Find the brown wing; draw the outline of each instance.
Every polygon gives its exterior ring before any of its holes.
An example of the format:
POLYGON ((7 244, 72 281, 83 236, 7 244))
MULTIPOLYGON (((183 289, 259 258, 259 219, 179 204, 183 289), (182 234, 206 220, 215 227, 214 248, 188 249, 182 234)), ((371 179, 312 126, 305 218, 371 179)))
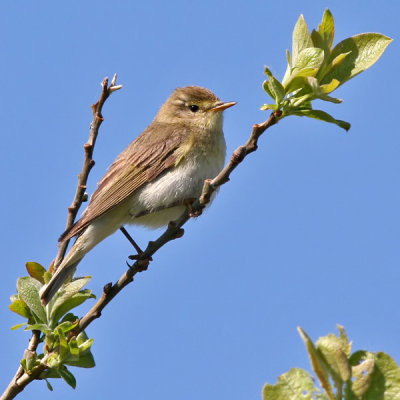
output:
POLYGON ((98 188, 92 196, 88 207, 82 217, 70 229, 63 233, 59 240, 66 240, 80 233, 88 224, 120 203, 146 183, 154 180, 157 176, 171 167, 179 160, 179 146, 189 138, 190 134, 189 128, 179 124, 166 124, 154 122, 119 155, 100 182, 98 188))

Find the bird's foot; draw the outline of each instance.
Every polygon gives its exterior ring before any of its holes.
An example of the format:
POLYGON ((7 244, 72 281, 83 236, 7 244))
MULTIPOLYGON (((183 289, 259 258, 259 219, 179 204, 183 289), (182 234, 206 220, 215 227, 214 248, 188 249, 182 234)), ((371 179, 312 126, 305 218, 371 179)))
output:
POLYGON ((185 199, 184 204, 187 208, 189 212, 189 216, 195 218, 201 215, 202 214, 202 210, 201 209, 196 211, 193 210, 193 203, 194 203, 196 199, 194 198, 190 198, 186 200, 185 199))
MULTIPOLYGON (((128 240, 133 246, 137 252, 137 254, 128 256, 129 259, 132 260, 139 260, 143 252, 139 246, 129 234, 125 228, 123 227, 120 228, 121 231, 125 236, 128 240)), ((152 261, 152 259, 150 256, 149 261, 152 261)))
POLYGON ((134 268, 138 272, 142 272, 147 270, 150 262, 152 261, 152 257, 147 258, 143 259, 139 259, 140 255, 132 255, 127 257, 132 260, 136 260, 134 263, 130 264, 129 265, 128 261, 126 262, 127 266, 131 269, 134 268))

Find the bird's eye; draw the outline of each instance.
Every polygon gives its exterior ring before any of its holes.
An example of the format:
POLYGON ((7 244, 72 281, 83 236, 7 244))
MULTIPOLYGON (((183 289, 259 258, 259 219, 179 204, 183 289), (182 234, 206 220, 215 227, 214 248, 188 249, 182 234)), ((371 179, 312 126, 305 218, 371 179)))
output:
POLYGON ((195 113, 196 112, 199 110, 199 106, 194 104, 190 105, 189 104, 189 109, 193 112, 195 113))

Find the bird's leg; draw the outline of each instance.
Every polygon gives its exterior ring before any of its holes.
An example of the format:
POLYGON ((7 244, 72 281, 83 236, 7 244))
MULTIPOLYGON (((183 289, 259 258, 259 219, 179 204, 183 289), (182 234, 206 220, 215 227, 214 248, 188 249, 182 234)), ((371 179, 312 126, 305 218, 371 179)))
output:
POLYGON ((202 214, 202 210, 194 211, 192 207, 193 204, 196 199, 194 198, 190 198, 185 200, 184 200, 183 204, 188 208, 190 218, 191 217, 197 217, 201 215, 202 214))
MULTIPOLYGON (((139 258, 143 253, 141 249, 124 227, 119 228, 121 231, 128 240, 133 246, 137 252, 137 254, 128 256, 129 260, 138 260, 139 258)), ((152 261, 151 257, 148 258, 141 261, 143 265, 141 269, 141 271, 147 270, 148 265, 150 261, 152 261)), ((132 266, 127 262, 128 267, 131 268, 132 266)))
POLYGON ((121 231, 128 240, 133 246, 139 255, 141 255, 143 252, 136 242, 134 240, 127 231, 124 227, 121 227, 120 229, 121 231))

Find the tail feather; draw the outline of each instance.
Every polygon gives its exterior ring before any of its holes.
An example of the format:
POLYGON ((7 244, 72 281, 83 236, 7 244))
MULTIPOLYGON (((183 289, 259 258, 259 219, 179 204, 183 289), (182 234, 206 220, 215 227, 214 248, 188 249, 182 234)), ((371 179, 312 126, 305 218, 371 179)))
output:
POLYGON ((51 279, 49 283, 46 285, 41 293, 41 299, 42 303, 46 306, 61 287, 65 281, 72 277, 80 260, 72 264, 64 266, 61 265, 54 275, 51 279))

